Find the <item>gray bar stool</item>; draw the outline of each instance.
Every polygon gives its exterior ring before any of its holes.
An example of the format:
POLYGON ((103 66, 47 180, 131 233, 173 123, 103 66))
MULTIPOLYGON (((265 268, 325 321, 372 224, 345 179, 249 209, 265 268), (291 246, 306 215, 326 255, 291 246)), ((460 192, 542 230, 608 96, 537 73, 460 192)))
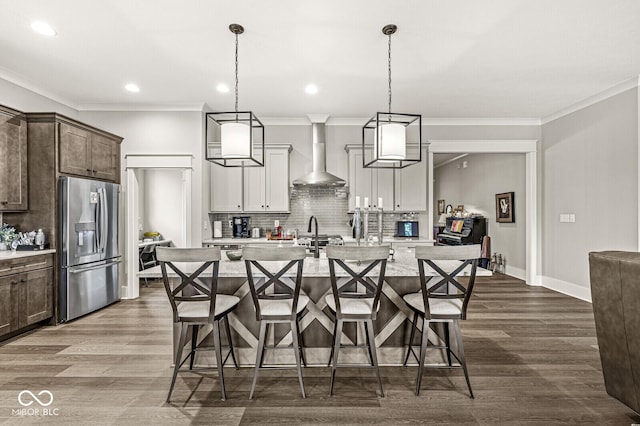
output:
POLYGON ((273 366, 263 367, 265 349, 281 349, 264 345, 269 324, 285 323, 290 325, 292 334, 292 346, 296 361, 296 367, 303 398, 306 397, 301 368, 301 362, 304 358, 298 321, 299 317, 309 302, 309 297, 300 294, 303 266, 307 251, 302 247, 254 247, 248 246, 243 248, 242 253, 246 268, 248 280, 256 313, 256 319, 260 324, 259 337, 254 374, 249 399, 252 399, 260 370, 284 368, 273 366), (294 272, 288 272, 296 266, 294 272), (294 277, 285 276, 288 273, 294 277))
POLYGON ((240 299, 233 295, 218 294, 218 275, 220 256, 220 248, 178 248, 156 247, 156 255, 161 267, 164 285, 173 311, 174 323, 181 323, 181 331, 175 357, 175 366, 167 400, 169 402, 180 367, 190 358, 190 365, 189 370, 193 371, 193 363, 196 351, 203 350, 214 350, 221 389, 221 399, 226 400, 223 367, 230 355, 237 369, 238 367, 234 353, 227 315, 238 306, 240 299), (212 324, 213 328, 213 347, 197 346, 198 329, 200 325, 212 324), (229 347, 229 351, 223 360, 221 348, 220 322, 224 318, 229 347), (192 327, 192 337, 190 354, 182 360, 183 349, 186 343, 189 327, 192 327), (172 289, 168 274, 167 266, 177 274, 181 282, 172 289), (211 286, 209 286, 199 277, 212 266, 211 286))
POLYGON ((361 368, 375 368, 380 394, 385 397, 378 364, 373 325, 378 310, 381 291, 383 285, 387 259, 390 252, 390 246, 328 246, 326 250, 330 271, 332 294, 327 295, 325 299, 329 308, 334 312, 336 317, 330 361, 331 368, 330 397, 333 393, 336 371, 337 367, 354 367, 354 364, 338 364, 340 348, 346 347, 341 345, 342 329, 345 322, 364 322, 366 337, 366 345, 360 346, 356 345, 351 347, 367 347, 371 362, 369 366, 357 365, 361 368), (350 276, 339 285, 335 264, 350 276), (345 262, 356 261, 361 272, 356 272, 345 262), (371 275, 377 277, 376 281, 372 280, 371 275), (362 290, 358 290, 358 284, 362 285, 362 290), (365 265, 360 264, 365 261, 365 265))
POLYGON ((415 256, 418 262, 420 278, 421 291, 403 296, 404 301, 414 313, 408 347, 404 363, 405 368, 411 353, 419 363, 415 393, 419 396, 427 349, 440 349, 446 351, 448 366, 430 366, 434 368, 462 368, 466 379, 471 398, 474 398, 469 379, 462 337, 460 329, 460 320, 465 320, 467 308, 473 289, 478 261, 481 255, 481 245, 462 245, 460 246, 417 246, 415 250, 415 256), (437 336, 444 340, 444 345, 429 345, 428 332, 432 322, 443 323, 444 336, 437 336), (422 331, 419 358, 415 353, 412 346, 418 319, 422 319, 422 331), (457 354, 451 350, 449 335, 449 325, 451 323, 457 346, 457 354), (456 279, 470 264, 470 269, 466 286, 456 279), (431 277, 425 277, 425 264, 439 275, 431 277), (451 355, 461 364, 457 366, 452 365, 451 355), (428 287, 432 280, 437 281, 428 287))

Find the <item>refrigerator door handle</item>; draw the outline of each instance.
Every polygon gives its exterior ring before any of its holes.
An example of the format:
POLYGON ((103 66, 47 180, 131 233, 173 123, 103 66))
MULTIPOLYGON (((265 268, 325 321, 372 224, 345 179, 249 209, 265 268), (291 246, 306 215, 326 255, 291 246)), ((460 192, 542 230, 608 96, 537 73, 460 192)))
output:
POLYGON ((69 272, 69 273, 76 274, 98 269, 102 269, 116 265, 122 262, 121 260, 116 260, 118 261, 113 261, 108 263, 100 264, 100 265, 81 268, 68 268, 69 272))
POLYGON ((103 224, 102 228, 103 236, 102 235, 103 244, 102 251, 105 252, 107 244, 109 232, 109 210, 107 194, 105 187, 102 190, 103 203, 102 203, 104 215, 103 213, 103 224))

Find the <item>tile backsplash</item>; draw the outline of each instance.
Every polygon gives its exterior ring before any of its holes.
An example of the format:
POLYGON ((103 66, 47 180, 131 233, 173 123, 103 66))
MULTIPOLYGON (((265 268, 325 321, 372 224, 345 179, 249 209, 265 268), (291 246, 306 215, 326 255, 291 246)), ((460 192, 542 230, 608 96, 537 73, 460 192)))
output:
MULTIPOLYGON (((325 234, 352 235, 352 230, 348 223, 351 218, 352 214, 348 213, 348 187, 336 188, 310 187, 308 188, 290 187, 290 213, 210 213, 209 218, 211 222, 218 220, 222 221, 222 237, 227 238, 232 237, 232 231, 227 222, 234 216, 250 216, 250 228, 257 227, 261 228, 261 236, 265 236, 266 230, 274 227, 274 220, 278 220, 283 229, 297 229, 299 233, 306 233, 310 216, 315 216, 318 222, 319 233, 325 234)), ((400 213, 385 213, 383 221, 383 235, 388 236, 393 236, 395 232, 395 221, 407 216, 400 213)), ((376 216, 373 212, 369 217, 369 231, 373 233, 377 232, 376 216)))

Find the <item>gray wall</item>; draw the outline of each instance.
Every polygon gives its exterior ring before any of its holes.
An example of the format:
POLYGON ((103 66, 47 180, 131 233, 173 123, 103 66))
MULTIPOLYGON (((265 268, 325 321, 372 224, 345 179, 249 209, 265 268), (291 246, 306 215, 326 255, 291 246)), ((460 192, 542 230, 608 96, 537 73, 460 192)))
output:
POLYGON ((58 102, 0 78, 0 104, 25 112, 56 112, 73 118, 77 118, 78 111, 68 105, 58 102))
POLYGON ((542 127, 542 201, 543 211, 542 266, 543 284, 555 288, 588 293, 589 281, 587 252, 601 250, 638 250, 638 90, 635 88, 545 124, 542 127), (559 214, 575 213, 576 223, 559 223, 559 214))
POLYGON ((434 205, 437 209, 437 200, 444 199, 446 204, 452 204, 454 208, 461 203, 467 211, 481 214, 487 218, 487 233, 491 238, 491 251, 506 255, 507 274, 525 279, 525 229, 525 154, 472 154, 454 162, 434 169, 434 205), (515 223, 496 223, 495 218, 495 193, 515 192, 515 223), (464 160, 469 165, 463 169, 461 165, 464 160))

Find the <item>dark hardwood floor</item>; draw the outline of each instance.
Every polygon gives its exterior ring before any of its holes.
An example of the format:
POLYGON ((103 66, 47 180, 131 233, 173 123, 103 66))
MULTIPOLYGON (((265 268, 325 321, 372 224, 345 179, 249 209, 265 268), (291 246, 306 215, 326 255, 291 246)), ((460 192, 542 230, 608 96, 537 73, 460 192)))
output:
MULTIPOLYGON (((171 375, 171 319, 167 298, 159 282, 142 289, 140 299, 122 302, 66 325, 43 328, 0 346, 0 424, 11 424, 153 425, 162 424, 405 424, 568 424, 627 425, 640 422, 640 417, 605 393, 590 304, 542 288, 530 287, 511 277, 498 276, 479 280, 469 308, 468 318, 462 325, 471 379, 476 399, 469 399, 461 371, 426 371, 420 397, 413 395, 416 367, 383 367, 383 379, 387 397, 376 396, 376 384, 372 370, 343 369, 338 371, 334 398, 328 398, 329 368, 304 369, 308 399, 302 399, 294 369, 262 374, 253 402, 248 400, 253 368, 226 369, 228 401, 221 401, 216 374, 202 376, 186 373, 179 376, 171 405, 164 403, 171 375), (18 393, 26 389, 37 395, 41 390, 49 390, 55 398, 46 417, 36 401, 27 408, 18 404, 18 393), (14 410, 37 407, 41 416, 18 416, 14 410)), ((23 393, 23 404, 35 400, 23 393)), ((46 394, 40 399, 48 402, 46 394)))

